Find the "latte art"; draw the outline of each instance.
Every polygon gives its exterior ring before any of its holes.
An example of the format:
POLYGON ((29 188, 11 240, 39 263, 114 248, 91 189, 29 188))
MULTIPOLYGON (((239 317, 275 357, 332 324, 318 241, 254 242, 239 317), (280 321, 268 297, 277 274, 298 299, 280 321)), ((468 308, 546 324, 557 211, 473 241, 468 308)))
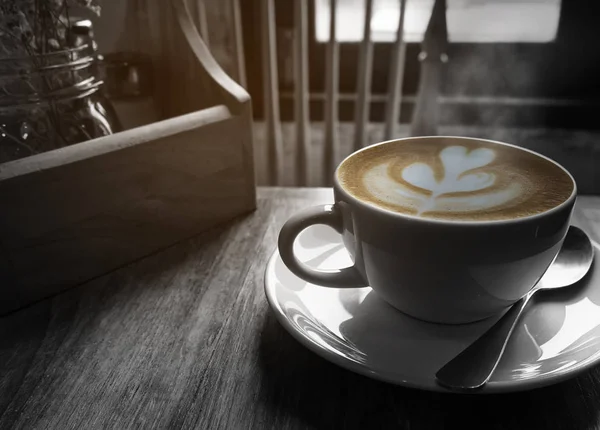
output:
POLYGON ((397 181, 390 173, 394 168, 393 162, 385 162, 372 168, 365 173, 363 180, 366 189, 377 199, 415 210, 418 215, 441 209, 448 211, 476 211, 501 205, 518 197, 522 187, 515 183, 509 185, 506 190, 483 193, 479 191, 491 189, 496 181, 496 174, 483 171, 473 173, 469 172, 489 164, 495 159, 495 152, 490 149, 482 148, 469 152, 464 146, 450 146, 443 149, 439 155, 443 169, 443 178, 438 182, 431 166, 422 162, 413 163, 401 169, 401 181, 397 181))
POLYGON ((357 198, 396 211, 424 217, 455 219, 503 219, 527 216, 542 212, 558 205, 568 199, 573 189, 572 180, 565 171, 553 163, 530 152, 513 147, 472 139, 460 140, 460 144, 452 144, 452 138, 430 138, 426 139, 402 140, 366 149, 348 158, 340 167, 338 175, 341 185, 357 198))

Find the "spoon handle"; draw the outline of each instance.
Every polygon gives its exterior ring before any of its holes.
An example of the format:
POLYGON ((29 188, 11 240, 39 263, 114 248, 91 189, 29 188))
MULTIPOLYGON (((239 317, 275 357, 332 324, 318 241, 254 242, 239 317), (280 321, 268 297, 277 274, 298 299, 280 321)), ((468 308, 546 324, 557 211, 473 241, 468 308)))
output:
POLYGON ((460 390, 470 390, 482 387, 490 378, 501 358, 510 337, 518 321, 534 292, 534 290, 513 305, 502 317, 499 321, 473 343, 439 370, 435 375, 440 384, 448 388, 460 390))

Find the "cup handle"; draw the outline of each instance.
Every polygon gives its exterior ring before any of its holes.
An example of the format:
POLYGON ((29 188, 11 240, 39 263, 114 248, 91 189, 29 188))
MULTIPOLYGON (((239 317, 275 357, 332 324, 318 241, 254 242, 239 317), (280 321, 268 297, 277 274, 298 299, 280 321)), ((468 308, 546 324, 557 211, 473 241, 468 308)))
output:
POLYGON ((335 288, 355 288, 369 286, 355 266, 325 271, 313 269, 298 260, 292 249, 296 238, 303 230, 312 225, 319 224, 328 225, 341 234, 343 229, 342 216, 336 205, 324 205, 307 208, 295 215, 286 222, 279 233, 278 247, 281 258, 290 271, 305 281, 321 286, 335 288))

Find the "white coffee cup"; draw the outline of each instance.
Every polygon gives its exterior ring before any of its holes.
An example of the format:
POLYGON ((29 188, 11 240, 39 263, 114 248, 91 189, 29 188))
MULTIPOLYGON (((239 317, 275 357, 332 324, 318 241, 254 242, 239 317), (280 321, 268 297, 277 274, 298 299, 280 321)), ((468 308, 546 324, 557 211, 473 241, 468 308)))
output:
MULTIPOLYGON (((519 148, 558 166, 572 181, 572 191, 566 200, 549 210, 530 216, 511 219, 482 221, 432 219, 395 212, 364 201, 356 197, 341 185, 337 170, 334 180, 334 203, 305 209, 288 220, 280 231, 278 246, 282 260, 294 274, 308 282, 325 287, 342 288, 371 287, 380 297, 399 310, 414 317, 431 322, 457 324, 477 321, 501 312, 528 293, 535 285, 555 258, 567 233, 576 197, 576 184, 571 175, 555 162, 539 154, 519 148), (345 245, 354 262, 353 266, 331 271, 316 270, 299 261, 293 251, 294 241, 300 232, 314 224, 328 225, 341 234, 345 245)), ((476 141, 476 139, 453 137, 439 137, 460 144, 463 140, 476 141)), ((478 139, 488 145, 512 145, 478 139)), ((348 156, 355 157, 366 148, 348 156)), ((389 145, 392 141, 377 145, 389 145)))

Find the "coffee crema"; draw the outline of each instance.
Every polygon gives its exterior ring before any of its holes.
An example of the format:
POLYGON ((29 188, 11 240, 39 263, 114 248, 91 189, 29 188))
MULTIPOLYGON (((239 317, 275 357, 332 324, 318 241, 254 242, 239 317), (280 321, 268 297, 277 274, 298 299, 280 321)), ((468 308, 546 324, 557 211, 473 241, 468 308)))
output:
POLYGON ((337 170, 337 177, 341 186, 352 195, 360 200, 400 213, 431 218, 453 220, 502 220, 526 217, 547 211, 563 203, 571 196, 574 186, 572 179, 564 170, 552 162, 528 151, 511 146, 474 139, 459 139, 438 137, 400 140, 367 148, 346 159, 337 170))

